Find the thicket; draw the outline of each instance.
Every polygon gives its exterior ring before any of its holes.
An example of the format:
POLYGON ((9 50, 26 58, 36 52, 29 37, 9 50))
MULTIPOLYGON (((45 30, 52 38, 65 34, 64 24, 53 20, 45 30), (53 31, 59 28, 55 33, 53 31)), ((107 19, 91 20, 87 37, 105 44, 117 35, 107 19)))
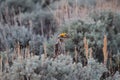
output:
POLYGON ((1 30, 0 35, 0 44, 1 42, 0 47, 1 51, 4 51, 9 50, 7 51, 12 51, 16 50, 16 49, 19 43, 19 45, 21 50, 24 49, 26 49, 29 45, 30 49, 30 53, 33 53, 38 55, 43 53, 39 52, 43 50, 42 45, 44 44, 42 43, 44 38, 42 36, 34 34, 33 32, 24 26, 14 26, 2 25, 1 23, 0 30, 1 30))
MULTIPOLYGON (((72 59, 69 55, 65 56, 66 55, 61 55, 59 56, 54 61, 51 57, 51 59, 47 59, 44 61, 41 60, 43 59, 37 60, 37 58, 22 60, 15 60, 12 67, 10 68, 8 68, 8 72, 7 73, 3 73, 4 75, 2 79, 3 80, 18 80, 16 79, 23 80, 27 79, 34 80, 41 80, 39 79, 46 80, 69 80, 76 79, 74 80, 86 79, 95 80, 99 80, 99 79, 104 71, 108 71, 107 70, 104 66, 105 65, 97 63, 93 60, 88 66, 84 67, 83 68, 81 63, 75 64, 72 63, 72 59)), ((115 77, 111 78, 112 79, 117 78, 115 79, 119 79, 119 76, 113 76, 115 77)))
MULTIPOLYGON (((85 48, 84 42, 84 38, 86 38, 88 43, 88 53, 90 57, 91 51, 92 48, 92 55, 94 59, 101 63, 105 62, 104 61, 104 54, 103 50, 104 42, 103 40, 105 35, 107 35, 107 44, 108 42, 107 49, 108 56, 107 63, 107 67, 110 72, 114 74, 117 71, 119 71, 120 67, 119 68, 120 64, 119 60, 120 56, 119 57, 120 47, 119 43, 120 37, 119 39, 120 31, 119 27, 120 26, 116 25, 120 23, 116 21, 119 20, 119 14, 118 14, 111 12, 103 12, 99 13, 94 13, 91 15, 90 15, 94 22, 88 22, 90 23, 81 20, 73 21, 72 21, 68 23, 63 24, 63 26, 61 26, 58 33, 65 32, 69 34, 69 39, 65 40, 66 46, 66 54, 71 54, 74 62, 75 54, 75 50, 78 54, 77 55, 77 62, 81 62, 84 67, 87 63, 88 65, 89 60, 86 59, 86 52, 84 46, 85 48), (76 50, 74 49, 76 48, 76 50)), ((49 43, 48 44, 48 54, 53 55, 54 43, 52 42, 56 41, 57 36, 51 38, 49 43)))

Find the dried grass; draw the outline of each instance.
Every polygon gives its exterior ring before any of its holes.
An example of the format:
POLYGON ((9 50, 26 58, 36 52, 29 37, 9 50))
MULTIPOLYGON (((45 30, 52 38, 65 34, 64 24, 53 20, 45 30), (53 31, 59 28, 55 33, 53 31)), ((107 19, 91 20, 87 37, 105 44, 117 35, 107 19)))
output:
POLYGON ((87 7, 86 3, 85 5, 84 3, 84 7, 81 7, 77 5, 78 0, 75 0, 75 4, 76 2, 75 6, 70 6, 68 2, 68 0, 65 0, 61 6, 56 10, 53 11, 53 10, 49 8, 52 13, 53 13, 54 17, 56 20, 58 24, 59 25, 60 25, 66 21, 68 21, 72 19, 73 20, 79 19, 83 19, 84 20, 85 18, 86 20, 89 14, 90 13, 94 11, 110 10, 114 12, 116 12, 120 11, 120 8, 117 3, 117 0, 114 0, 106 2, 107 1, 102 0, 98 0, 95 7, 93 8, 87 7))
POLYGON ((105 66, 106 65, 108 57, 107 44, 107 37, 108 36, 104 35, 103 46, 103 50, 104 62, 105 66))
POLYGON ((75 58, 76 64, 78 59, 78 54, 76 46, 75 47, 75 58))
POLYGON ((2 56, 0 56, 0 70, 2 73, 2 56))
POLYGON ((87 59, 88 59, 88 55, 89 57, 88 52, 88 43, 86 38, 85 36, 83 40, 84 44, 85 54, 87 59))
POLYGON ((30 46, 28 44, 27 49, 27 57, 30 58, 30 46))
POLYGON ((97 10, 110 10, 114 12, 120 11, 119 10, 119 6, 117 4, 117 0, 115 0, 107 1, 107 2, 102 0, 98 0, 97 3, 96 7, 94 8, 97 10))
POLYGON ((47 49, 45 41, 43 45, 44 51, 44 61, 47 57, 47 50, 45 49, 47 49))
POLYGON ((17 46, 17 56, 19 58, 17 59, 22 58, 20 46, 20 43, 18 41, 17 46))

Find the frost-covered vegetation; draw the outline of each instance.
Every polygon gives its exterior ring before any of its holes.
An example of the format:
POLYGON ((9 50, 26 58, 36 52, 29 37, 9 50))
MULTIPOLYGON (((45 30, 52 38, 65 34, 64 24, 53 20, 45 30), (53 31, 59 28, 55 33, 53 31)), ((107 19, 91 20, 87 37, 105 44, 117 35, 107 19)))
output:
POLYGON ((105 80, 120 80, 120 21, 120 0, 0 0, 0 80, 105 80), (65 49, 63 54, 56 55, 55 52, 56 46, 55 46, 58 40, 58 35, 61 33, 66 33, 68 36, 68 38, 64 38, 65 49))

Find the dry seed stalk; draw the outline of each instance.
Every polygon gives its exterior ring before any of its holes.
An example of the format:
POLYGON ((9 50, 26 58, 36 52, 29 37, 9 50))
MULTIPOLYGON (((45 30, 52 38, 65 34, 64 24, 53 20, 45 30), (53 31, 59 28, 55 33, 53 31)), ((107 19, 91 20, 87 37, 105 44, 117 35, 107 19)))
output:
POLYGON ((1 55, 0 59, 1 71, 2 73, 2 57, 1 55))
POLYGON ((9 6, 5 7, 5 14, 6 22, 8 23, 9 18, 9 14, 8 7, 9 6))
POLYGON ((84 43, 85 54, 87 59, 88 59, 88 43, 86 38, 85 36, 83 41, 84 43))
POLYGON ((103 52, 104 60, 104 64, 108 63, 107 62, 108 57, 107 44, 107 37, 108 36, 104 35, 103 46, 103 52))
POLYGON ((41 19, 40 24, 41 22, 41 28, 42 38, 44 36, 44 32, 43 28, 44 26, 43 25, 43 21, 41 19))
MULTIPOLYGON (((19 25, 22 25, 21 15, 18 16, 19 21, 19 25)), ((21 14, 21 8, 19 7, 18 6, 19 14, 21 14)))
POLYGON ((79 1, 76 0, 75 3, 76 1, 76 6, 75 7, 76 13, 75 13, 77 18, 78 14, 78 7, 77 2, 79 1))
POLYGON ((0 22, 2 22, 3 21, 2 14, 0 14, 0 22))
POLYGON ((20 43, 18 42, 17 47, 18 59, 20 56, 20 43))
POLYGON ((0 72, 0 76, 1 80, 2 80, 2 74, 3 76, 2 67, 3 67, 2 64, 2 56, 1 54, 0 61, 0 68, 1 68, 0 72))
POLYGON ((9 64, 8 61, 8 56, 6 56, 6 60, 5 64, 8 65, 9 64))
POLYGON ((75 47, 75 60, 77 64, 77 58, 78 54, 76 46, 75 47))
POLYGON ((47 57, 47 53, 46 50, 47 52, 46 48, 46 44, 45 43, 43 44, 44 50, 44 61, 47 57))
POLYGON ((30 55, 30 46, 28 44, 27 49, 27 56, 29 59, 30 55))

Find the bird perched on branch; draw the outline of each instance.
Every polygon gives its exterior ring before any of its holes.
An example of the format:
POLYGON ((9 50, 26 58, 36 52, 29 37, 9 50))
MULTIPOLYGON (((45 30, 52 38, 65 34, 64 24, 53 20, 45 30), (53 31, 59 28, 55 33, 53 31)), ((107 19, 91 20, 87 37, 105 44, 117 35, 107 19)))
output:
POLYGON ((54 57, 56 57, 61 54, 65 54, 65 44, 64 40, 65 38, 69 38, 68 34, 66 33, 62 33, 58 35, 57 42, 56 41, 54 52, 55 52, 54 57))

